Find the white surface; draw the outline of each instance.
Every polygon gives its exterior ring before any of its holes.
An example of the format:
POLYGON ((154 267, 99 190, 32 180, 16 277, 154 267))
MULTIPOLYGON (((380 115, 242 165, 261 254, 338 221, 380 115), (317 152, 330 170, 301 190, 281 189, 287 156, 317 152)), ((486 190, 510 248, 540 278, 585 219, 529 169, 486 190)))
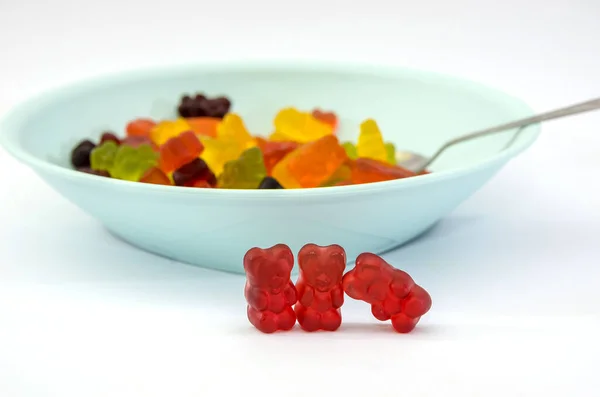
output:
MULTIPOLYGON (((246 320, 242 292, 243 278, 182 265, 138 251, 112 238, 94 221, 46 187, 27 169, 0 152, 0 396, 220 396, 229 391, 275 395, 367 395, 446 396, 545 395, 594 396, 598 394, 600 271, 599 113, 547 124, 537 145, 514 161, 489 184, 426 237, 385 257, 403 268, 432 293, 435 306, 412 335, 395 335, 371 319, 368 306, 349 299, 344 307, 344 328, 333 334, 306 334, 299 331, 267 336, 253 332, 246 320)), ((31 6, 28 2, 0 2, 0 112, 30 93, 77 78, 143 65, 240 56, 359 57, 458 74, 501 87, 527 100, 539 111, 600 95, 598 45, 600 3, 593 0, 565 0, 484 2, 473 0, 336 2, 311 0, 299 2, 233 0, 184 4, 184 0, 164 1, 160 7, 139 1, 73 2, 55 0, 31 6), (321 15, 310 14, 315 6, 321 15)))

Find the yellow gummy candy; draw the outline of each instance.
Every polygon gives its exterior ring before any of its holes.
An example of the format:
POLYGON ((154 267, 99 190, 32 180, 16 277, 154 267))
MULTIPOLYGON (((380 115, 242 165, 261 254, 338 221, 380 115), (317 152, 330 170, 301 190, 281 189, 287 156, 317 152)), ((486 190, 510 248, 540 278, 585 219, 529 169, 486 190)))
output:
POLYGON ((359 158, 368 158, 385 162, 388 160, 388 152, 385 146, 381 132, 376 122, 372 119, 367 119, 360 126, 360 133, 357 146, 357 153, 359 158))
POLYGON ((160 122, 151 130, 150 135, 151 140, 156 144, 161 145, 171 138, 175 137, 186 131, 192 130, 191 126, 184 118, 180 118, 176 120, 165 120, 160 122))
POLYGON ((222 139, 203 136, 199 138, 204 147, 201 157, 213 172, 217 176, 221 174, 225 163, 237 159, 245 149, 245 148, 236 141, 228 139, 222 139))
POLYGON ((274 125, 278 137, 286 137, 283 140, 293 141, 301 143, 306 143, 317 140, 325 136, 333 133, 333 127, 318 120, 308 112, 301 112, 293 108, 284 108, 275 116, 274 125))
POLYGON ((290 161, 294 156, 298 154, 301 147, 299 147, 287 155, 280 161, 276 164, 271 173, 273 178, 274 178, 286 189, 302 188, 301 186, 290 173, 288 167, 290 161))
POLYGON ((281 133, 282 132, 274 131, 268 138, 268 140, 274 142, 284 142, 291 141, 291 139, 287 136, 281 133))
POLYGON ((218 125, 217 128, 217 139, 236 142, 245 149, 256 146, 256 142, 247 129, 242 119, 239 115, 232 113, 228 113, 218 125))

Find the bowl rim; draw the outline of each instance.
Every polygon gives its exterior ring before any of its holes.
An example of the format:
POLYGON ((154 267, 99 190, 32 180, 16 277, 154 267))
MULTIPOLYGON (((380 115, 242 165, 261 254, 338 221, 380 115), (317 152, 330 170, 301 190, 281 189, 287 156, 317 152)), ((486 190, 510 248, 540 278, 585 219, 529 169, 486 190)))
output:
POLYGON ((266 192, 262 189, 195 189, 126 181, 89 174, 52 163, 31 154, 18 143, 18 131, 21 124, 38 110, 55 101, 89 91, 104 85, 116 85, 136 79, 149 79, 177 73, 196 73, 256 71, 307 71, 383 76, 393 78, 422 77, 448 85, 455 85, 481 93, 487 97, 492 96, 511 103, 511 107, 523 113, 523 117, 534 115, 533 109, 523 100, 495 87, 466 78, 439 72, 396 65, 378 65, 357 61, 342 61, 295 59, 232 59, 145 67, 107 73, 74 81, 44 90, 19 102, 0 117, 0 145, 15 158, 38 172, 53 174, 58 177, 84 183, 100 183, 110 187, 152 193, 203 195, 207 197, 254 198, 326 196, 351 195, 400 189, 452 179, 500 164, 505 163, 530 147, 537 139, 540 133, 539 123, 526 128, 530 130, 528 137, 477 163, 415 177, 364 184, 318 188, 280 189, 266 192))

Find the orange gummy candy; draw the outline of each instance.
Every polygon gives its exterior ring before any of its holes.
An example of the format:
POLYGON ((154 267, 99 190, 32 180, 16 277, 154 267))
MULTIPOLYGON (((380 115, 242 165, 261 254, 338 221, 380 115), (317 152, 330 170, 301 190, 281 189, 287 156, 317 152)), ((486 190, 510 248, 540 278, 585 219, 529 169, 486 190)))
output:
POLYGON ((204 147, 193 131, 188 131, 168 140, 160 146, 160 157, 159 162, 161 169, 165 172, 169 172, 173 171, 199 157, 202 152, 204 147))
POLYGON ((265 165, 267 170, 267 174, 270 175, 272 171, 276 164, 280 162, 285 156, 297 148, 299 145, 297 142, 283 141, 278 142, 268 141, 263 138, 257 137, 256 140, 258 146, 262 152, 265 165))
POLYGON ((186 120, 191 127, 192 130, 197 134, 212 137, 217 137, 217 129, 218 125, 221 121, 221 118, 207 117, 195 117, 193 118, 187 118, 186 120))
POLYGON ((152 130, 156 124, 156 122, 150 119, 143 118, 139 118, 132 121, 127 124, 126 129, 126 133, 128 137, 149 137, 152 130))
POLYGON ((318 140, 308 143, 300 147, 295 155, 289 159, 288 169, 291 176, 304 188, 311 188, 320 186, 331 177, 348 158, 346 152, 339 142, 337 137, 333 135, 326 135, 318 140))
POLYGON ((325 112, 319 109, 314 109, 312 112, 312 116, 318 120, 329 125, 333 128, 334 134, 337 129, 338 123, 338 119, 336 114, 332 112, 325 112))
POLYGON ((352 167, 351 178, 352 184, 358 184, 378 182, 404 178, 415 176, 415 173, 407 169, 376 160, 367 158, 359 158, 354 161, 352 167))
POLYGON ((160 169, 156 167, 151 167, 146 171, 140 179, 139 182, 154 184, 167 185, 172 185, 171 181, 165 173, 160 169))

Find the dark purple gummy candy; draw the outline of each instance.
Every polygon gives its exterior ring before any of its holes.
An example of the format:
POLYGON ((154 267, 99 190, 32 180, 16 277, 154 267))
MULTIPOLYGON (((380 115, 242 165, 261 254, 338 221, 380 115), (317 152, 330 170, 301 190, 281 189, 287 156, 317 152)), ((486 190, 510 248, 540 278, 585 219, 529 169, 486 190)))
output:
POLYGON ((229 111, 231 107, 231 101, 225 97, 219 97, 211 99, 201 94, 198 94, 192 97, 187 95, 182 97, 181 101, 178 107, 178 112, 180 116, 185 118, 198 117, 206 117, 223 118, 229 111))
POLYGON ((74 168, 85 167, 90 167, 90 157, 91 151, 97 146, 89 140, 83 140, 72 150, 71 155, 71 163, 74 168))
POLYGON ((261 181, 261 182, 258 187, 258 189, 284 189, 284 188, 275 178, 268 176, 261 181))
POLYGON ((192 186, 197 181, 203 180, 207 182, 212 186, 216 185, 216 177, 204 160, 197 158, 196 159, 184 165, 173 172, 173 180, 176 186, 192 186))

